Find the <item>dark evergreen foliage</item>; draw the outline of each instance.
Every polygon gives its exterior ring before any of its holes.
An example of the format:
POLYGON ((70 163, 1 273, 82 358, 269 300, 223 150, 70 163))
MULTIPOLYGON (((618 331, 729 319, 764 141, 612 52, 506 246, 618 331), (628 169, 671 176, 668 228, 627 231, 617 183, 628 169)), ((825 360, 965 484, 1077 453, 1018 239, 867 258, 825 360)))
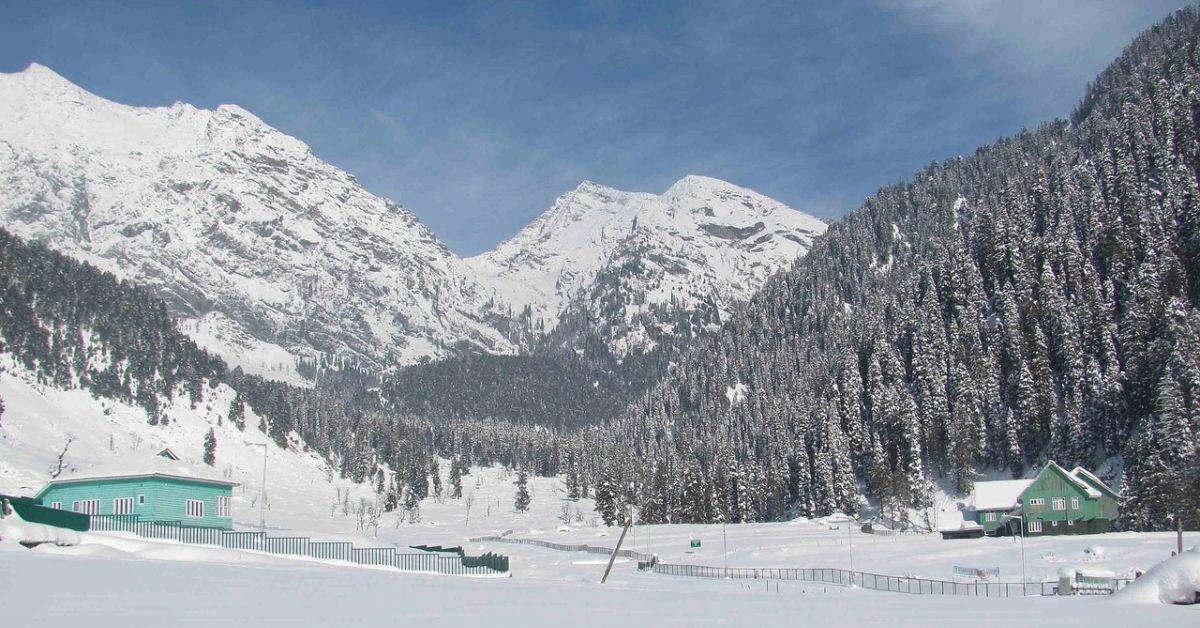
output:
POLYGON ((215 465, 216 458, 215 458, 217 442, 214 430, 210 428, 205 437, 203 445, 203 462, 208 465, 211 466, 215 465))
POLYGON ((858 511, 865 495, 892 514, 929 507, 933 479, 944 477, 961 492, 987 467, 1021 472, 1050 458, 1064 465, 1107 466, 1114 481, 1123 468, 1125 524, 1137 528, 1169 526, 1166 514, 1180 512, 1195 526, 1200 439, 1200 150, 1200 20, 1189 6, 1138 37, 1090 89, 1070 121, 1057 121, 925 169, 906 182, 886 187, 825 234, 793 269, 776 277, 715 336, 698 338, 691 353, 623 417, 579 449, 592 473, 600 467, 600 513, 607 519, 612 487, 643 505, 644 511, 668 520, 743 521, 858 511), (664 470, 679 481, 659 481, 664 470))
POLYGON ((528 489, 528 473, 523 469, 518 471, 516 482, 514 482, 516 489, 514 500, 514 509, 519 512, 524 512, 528 510, 532 499, 528 489))

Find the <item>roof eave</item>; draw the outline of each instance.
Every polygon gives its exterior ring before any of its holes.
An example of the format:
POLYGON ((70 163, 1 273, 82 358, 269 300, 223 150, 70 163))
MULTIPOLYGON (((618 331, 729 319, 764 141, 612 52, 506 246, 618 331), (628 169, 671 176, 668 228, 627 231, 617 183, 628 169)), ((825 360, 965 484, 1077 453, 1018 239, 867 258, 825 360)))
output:
POLYGON ((163 478, 196 483, 225 486, 232 488, 241 485, 232 481, 193 477, 155 472, 147 473, 110 475, 66 478, 50 480, 38 495, 44 493, 49 487, 70 484, 94 481, 151 478, 163 478))

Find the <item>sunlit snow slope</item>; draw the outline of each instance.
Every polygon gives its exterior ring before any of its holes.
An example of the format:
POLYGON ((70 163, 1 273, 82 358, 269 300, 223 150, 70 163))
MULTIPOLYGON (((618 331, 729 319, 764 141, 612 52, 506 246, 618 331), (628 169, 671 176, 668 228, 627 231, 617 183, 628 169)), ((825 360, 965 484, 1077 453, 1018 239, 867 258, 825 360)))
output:
POLYGON ((748 189, 709 177, 687 176, 660 195, 620 191, 588 181, 557 199, 556 203, 531 224, 492 251, 466 260, 518 310, 528 308, 529 316, 550 330, 569 306, 591 310, 599 326, 625 326, 624 333, 615 339, 617 353, 644 347, 644 330, 638 328, 637 315, 654 306, 685 310, 711 305, 723 314, 736 302, 748 300, 767 278, 804 254, 815 236, 826 230, 823 222, 748 189))
POLYGON ((305 144, 279 132, 236 105, 204 110, 182 103, 156 108, 126 107, 89 93, 36 63, 20 73, 0 74, 0 218, 9 230, 156 290, 180 317, 194 322, 183 327, 199 341, 245 369, 277 377, 277 364, 260 364, 260 354, 355 356, 379 364, 440 355, 445 345, 464 342, 492 352, 506 353, 514 349, 492 323, 489 300, 463 263, 406 209, 365 191, 352 176, 316 158, 305 144))

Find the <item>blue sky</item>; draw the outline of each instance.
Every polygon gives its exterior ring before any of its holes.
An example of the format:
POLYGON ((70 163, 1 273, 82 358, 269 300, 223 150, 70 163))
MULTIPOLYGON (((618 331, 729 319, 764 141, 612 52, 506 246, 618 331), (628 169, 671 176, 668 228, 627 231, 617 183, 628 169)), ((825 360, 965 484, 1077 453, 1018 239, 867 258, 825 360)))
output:
POLYGON ((705 174, 745 185, 817 216, 839 217, 880 187, 908 176, 918 168, 1069 112, 1092 77, 1113 59, 1134 35, 1183 4, 1182 0, 945 0, 814 2, 350 2, 16 2, 6 2, 0 27, 0 72, 19 71, 36 60, 102 97, 134 105, 166 105, 178 100, 205 107, 234 102, 311 145, 318 156, 355 174, 368 189, 404 204, 462 256, 477 253, 510 236, 584 178, 627 190, 660 192, 685 174, 705 174))

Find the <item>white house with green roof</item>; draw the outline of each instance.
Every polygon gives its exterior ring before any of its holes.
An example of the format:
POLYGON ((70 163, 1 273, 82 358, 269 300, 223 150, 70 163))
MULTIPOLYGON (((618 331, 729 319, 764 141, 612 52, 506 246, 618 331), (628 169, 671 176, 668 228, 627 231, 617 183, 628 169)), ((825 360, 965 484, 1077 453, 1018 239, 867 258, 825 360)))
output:
POLYGON ((61 475, 48 483, 36 496, 43 505, 89 515, 136 515, 139 521, 170 522, 185 525, 232 529, 232 489, 238 483, 219 477, 212 468, 193 465, 181 461, 168 449, 148 458, 94 466, 61 475))

